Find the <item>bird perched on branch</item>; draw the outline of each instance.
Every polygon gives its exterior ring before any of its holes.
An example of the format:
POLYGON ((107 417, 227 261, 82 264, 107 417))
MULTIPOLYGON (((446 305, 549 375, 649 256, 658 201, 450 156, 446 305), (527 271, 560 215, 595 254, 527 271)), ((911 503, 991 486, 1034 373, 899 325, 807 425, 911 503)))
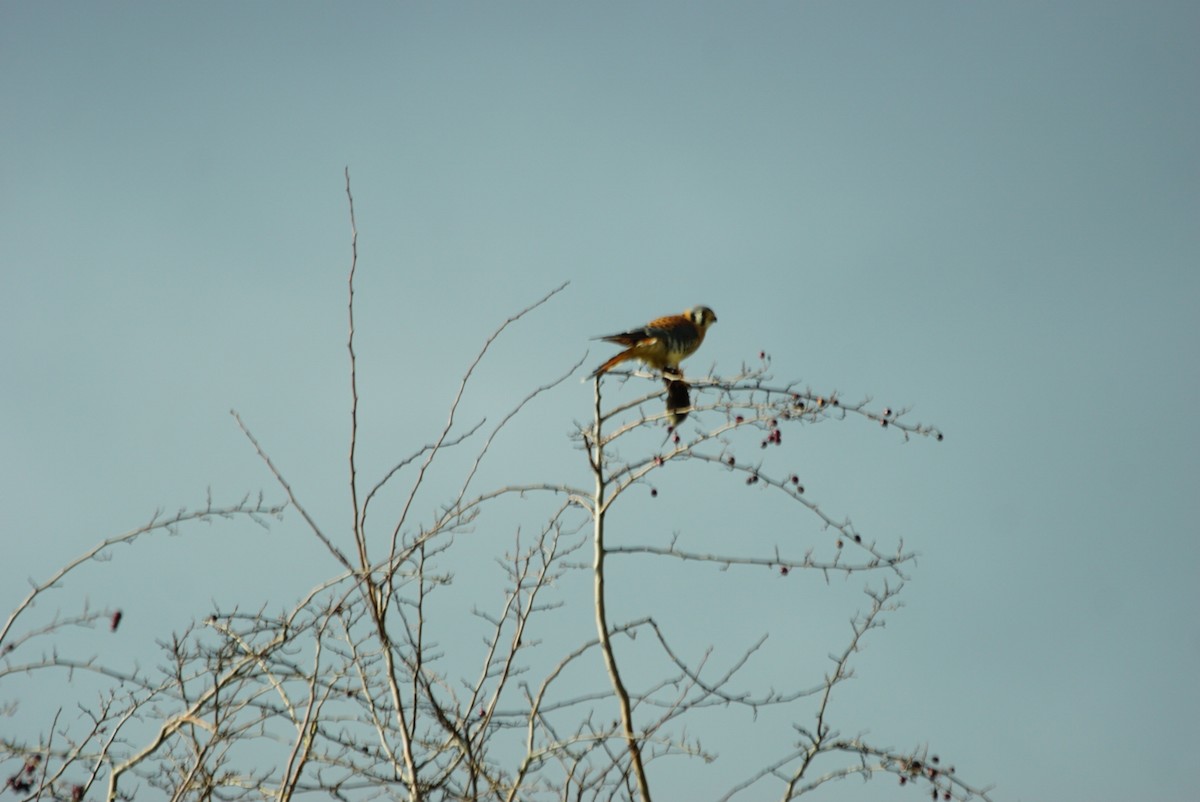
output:
POLYGON ((694 353, 702 343, 708 327, 718 319, 712 309, 706 306, 699 306, 686 310, 683 314, 661 317, 639 328, 611 335, 594 338, 625 346, 624 350, 605 362, 591 374, 592 379, 606 372, 623 362, 633 359, 639 360, 649 366, 664 371, 678 371, 679 362, 694 353))

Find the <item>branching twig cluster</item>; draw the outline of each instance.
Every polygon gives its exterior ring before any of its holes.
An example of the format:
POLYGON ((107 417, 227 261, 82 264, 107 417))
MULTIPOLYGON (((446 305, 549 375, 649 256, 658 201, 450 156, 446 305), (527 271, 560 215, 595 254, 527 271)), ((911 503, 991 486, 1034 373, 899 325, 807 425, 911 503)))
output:
POLYGON ((783 711, 794 724, 791 743, 764 744, 762 766, 735 768, 738 779, 712 797, 793 799, 840 778, 890 773, 943 799, 989 798, 924 749, 903 753, 840 734, 833 724, 833 704, 865 639, 894 609, 914 553, 902 544, 883 546, 808 497, 801 478, 741 454, 779 447, 807 425, 857 418, 912 437, 942 438, 937 428, 907 421, 907 410, 882 409, 770 379, 768 358, 731 376, 662 384, 659 376, 617 371, 595 382, 591 420, 577 425, 574 437, 591 473, 589 485, 553 480, 479 488, 482 466, 492 455, 501 432, 532 402, 576 373, 578 363, 520 398, 491 429, 459 423, 459 412, 477 368, 502 333, 563 290, 557 288, 499 325, 461 377, 445 423, 429 443, 396 460, 372 482, 362 477, 355 311, 357 233, 347 172, 351 228, 348 353, 350 370, 349 527, 319 523, 238 413, 235 421, 329 559, 335 573, 284 611, 220 609, 163 642, 160 669, 123 668, 59 653, 59 643, 73 628, 120 624, 117 611, 88 609, 21 628, 34 601, 121 542, 219 516, 264 519, 282 511, 259 500, 165 517, 98 545, 31 590, 0 630, 0 679, 53 670, 96 676, 104 687, 99 698, 62 711, 37 739, 0 738, 0 766, 10 766, 7 789, 23 798, 127 800, 153 789, 166 800, 287 800, 314 794, 341 800, 592 800, 674 798, 666 756, 719 761, 719 752, 704 746, 692 723, 699 711, 783 711), (829 673, 782 689, 757 686, 748 677, 770 633, 729 659, 712 643, 698 656, 649 611, 615 621, 611 603, 627 560, 652 558, 747 567, 867 578, 868 608, 853 617, 843 649, 831 655, 829 673), (608 542, 609 513, 629 492, 683 461, 734 475, 786 498, 810 530, 831 532, 831 545, 711 553, 682 546, 678 538, 665 545, 608 542), (419 512, 449 449, 476 448, 446 501, 423 517, 419 512), (460 577, 466 552, 481 549, 494 558, 497 581, 485 590, 460 577), (509 529, 483 518, 505 499, 521 500, 533 514, 509 529), (650 392, 605 407, 601 393, 644 380, 652 379, 650 392), (657 674, 622 656, 640 639, 639 654, 653 653, 657 674), (576 603, 585 578, 592 609, 585 618, 576 603))

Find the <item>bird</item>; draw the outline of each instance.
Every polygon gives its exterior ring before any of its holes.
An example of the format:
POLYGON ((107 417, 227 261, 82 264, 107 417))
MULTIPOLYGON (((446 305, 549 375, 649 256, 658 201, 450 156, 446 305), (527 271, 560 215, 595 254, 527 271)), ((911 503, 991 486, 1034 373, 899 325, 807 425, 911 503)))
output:
POLYGON ((697 350, 703 342, 707 329, 718 320, 712 309, 706 306, 695 306, 680 314, 657 318, 642 327, 615 334, 594 338, 620 345, 626 348, 602 364, 589 377, 596 378, 625 361, 635 359, 660 370, 678 372, 679 363, 697 350))

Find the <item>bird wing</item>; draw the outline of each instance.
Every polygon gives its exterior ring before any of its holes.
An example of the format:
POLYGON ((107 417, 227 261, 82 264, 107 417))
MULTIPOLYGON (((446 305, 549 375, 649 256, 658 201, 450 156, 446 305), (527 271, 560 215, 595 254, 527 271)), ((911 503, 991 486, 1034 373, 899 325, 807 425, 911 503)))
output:
POLYGON ((639 344, 646 344, 664 336, 668 336, 671 331, 688 321, 678 315, 672 315, 659 318, 652 321, 645 326, 614 334, 593 338, 628 347, 632 347, 639 344))
POLYGON ((628 331, 592 338, 628 347, 643 343, 653 338, 656 335, 650 331, 648 326, 628 331))
POLYGON ((627 347, 632 347, 641 343, 645 343, 655 337, 645 328, 594 338, 627 347))

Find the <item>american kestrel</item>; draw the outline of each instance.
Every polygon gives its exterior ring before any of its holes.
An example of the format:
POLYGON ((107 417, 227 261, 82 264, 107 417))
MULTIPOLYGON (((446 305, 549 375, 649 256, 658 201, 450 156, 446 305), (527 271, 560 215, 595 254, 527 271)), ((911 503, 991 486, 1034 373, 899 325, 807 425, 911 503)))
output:
POLYGON ((593 378, 610 370, 624 361, 637 359, 651 367, 664 371, 678 369, 679 362, 694 353, 702 343, 708 327, 718 319, 712 309, 706 306, 699 306, 686 310, 683 314, 661 317, 639 328, 611 335, 595 338, 625 346, 624 350, 608 360, 591 374, 593 378))

